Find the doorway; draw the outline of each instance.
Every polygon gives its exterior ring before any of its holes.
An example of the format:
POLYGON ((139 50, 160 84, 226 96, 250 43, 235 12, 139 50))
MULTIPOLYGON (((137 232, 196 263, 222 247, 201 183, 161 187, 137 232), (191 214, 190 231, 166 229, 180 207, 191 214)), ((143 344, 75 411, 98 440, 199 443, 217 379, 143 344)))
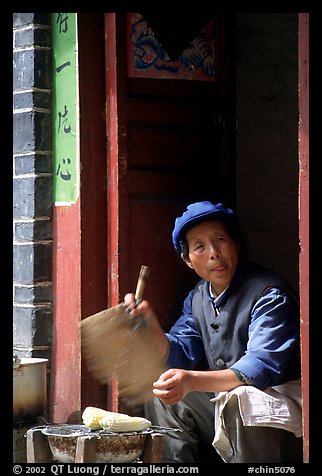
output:
POLYGON ((168 19, 139 13, 105 13, 106 58, 108 199, 108 270, 109 306, 121 301, 126 292, 134 292, 139 271, 142 263, 150 267, 150 275, 144 296, 152 302, 164 330, 168 330, 180 312, 183 299, 197 279, 175 254, 171 240, 175 217, 182 213, 189 203, 201 200, 220 201, 234 206, 234 179, 233 138, 228 127, 223 127, 223 117, 227 124, 234 106, 234 97, 228 83, 229 46, 228 37, 229 21, 224 15, 209 13, 196 14, 195 25, 188 14, 172 17, 171 26, 177 33, 171 36, 168 19), (199 65, 195 57, 200 54, 199 65), (206 68, 211 59, 212 67, 206 68))

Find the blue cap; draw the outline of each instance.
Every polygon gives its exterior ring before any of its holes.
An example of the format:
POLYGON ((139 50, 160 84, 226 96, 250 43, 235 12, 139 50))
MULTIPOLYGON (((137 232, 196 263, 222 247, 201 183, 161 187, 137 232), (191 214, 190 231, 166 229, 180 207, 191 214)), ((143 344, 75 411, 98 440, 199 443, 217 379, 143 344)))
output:
POLYGON ((234 212, 228 208, 224 208, 223 204, 219 203, 215 205, 208 201, 203 201, 191 204, 187 206, 187 210, 180 217, 176 218, 174 229, 172 235, 172 239, 174 247, 177 253, 181 253, 181 243, 184 239, 187 230, 199 223, 212 218, 220 220, 224 222, 231 221, 234 216, 234 212))

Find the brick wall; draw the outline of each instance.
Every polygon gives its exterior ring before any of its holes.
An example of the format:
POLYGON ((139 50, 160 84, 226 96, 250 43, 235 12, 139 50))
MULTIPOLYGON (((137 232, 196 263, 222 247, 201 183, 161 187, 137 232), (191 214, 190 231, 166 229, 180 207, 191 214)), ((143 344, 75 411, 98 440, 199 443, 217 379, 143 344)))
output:
POLYGON ((13 13, 13 241, 13 352, 20 357, 38 357, 49 358, 51 345, 53 308, 52 303, 52 169, 51 110, 51 48, 50 13, 13 13))

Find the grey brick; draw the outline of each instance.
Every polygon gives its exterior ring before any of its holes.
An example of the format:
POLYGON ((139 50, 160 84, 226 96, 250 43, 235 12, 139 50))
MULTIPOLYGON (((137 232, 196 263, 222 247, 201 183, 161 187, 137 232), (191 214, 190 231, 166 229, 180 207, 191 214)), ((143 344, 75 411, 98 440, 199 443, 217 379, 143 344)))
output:
POLYGON ((22 89, 31 89, 34 85, 34 50, 30 50, 26 51, 13 51, 13 89, 14 91, 22 89))
POLYGON ((13 94, 13 102, 14 110, 24 109, 29 108, 35 109, 33 108, 51 109, 51 94, 44 92, 38 92, 28 91, 26 92, 22 92, 18 94, 13 94))
POLYGON ((34 235, 33 235, 35 240, 52 240, 53 236, 53 224, 51 220, 37 220, 34 225, 34 235))
POLYGON ((52 324, 53 310, 51 305, 46 306, 30 306, 26 307, 20 306, 14 306, 13 311, 13 345, 16 346, 41 346, 50 345, 52 336, 52 324))
POLYGON ((17 153, 33 151, 35 148, 35 137, 34 118, 35 114, 32 112, 24 112, 26 113, 13 114, 13 152, 17 153))
POLYGON ((15 157, 15 175, 27 174, 33 174, 44 173, 52 173, 52 157, 51 153, 45 154, 40 154, 34 153, 34 154, 18 156, 15 157))
POLYGON ((22 31, 16 31, 15 35, 14 36, 15 40, 14 47, 15 49, 28 46, 32 46, 34 43, 34 29, 32 26, 31 28, 20 30, 22 31))
POLYGON ((36 26, 34 34, 34 41, 35 45, 40 46, 44 46, 51 47, 51 29, 49 28, 37 28, 36 26))
POLYGON ((17 355, 20 358, 31 358, 32 356, 32 352, 28 350, 23 349, 19 349, 15 348, 13 350, 13 355, 17 355))
POLYGON ((13 279, 14 283, 29 284, 33 284, 34 282, 49 281, 52 279, 52 244, 45 244, 35 243, 37 244, 13 245, 13 279))
POLYGON ((17 219, 22 218, 31 218, 47 216, 52 217, 52 176, 37 176, 35 177, 14 178, 13 183, 13 217, 17 219))
POLYGON ((17 113, 13 115, 13 153, 22 153, 31 152, 35 150, 48 150, 51 146, 51 116, 49 113, 33 112, 27 112, 17 113))
POLYGON ((51 243, 47 244, 40 244, 36 243, 35 246, 34 274, 34 281, 38 282, 45 281, 50 281, 52 278, 52 267, 53 249, 51 243))
POLYGON ((13 317, 13 345, 26 346, 30 347, 33 342, 33 332, 32 325, 30 321, 30 317, 31 316, 27 315, 26 308, 14 308, 13 317))
POLYGON ((51 85, 51 50, 37 50, 29 49, 31 50, 17 51, 13 51, 13 89, 14 91, 26 89, 30 89, 34 87, 41 89, 50 89, 51 85))
POLYGON ((13 94, 13 109, 15 110, 28 108, 32 108, 34 107, 34 103, 33 92, 29 91, 25 92, 13 94))
POLYGON ((51 34, 50 29, 46 28, 47 29, 34 27, 34 28, 25 29, 16 32, 15 37, 15 43, 14 47, 17 48, 25 47, 34 45, 41 46, 50 46, 51 42, 51 34))
POLYGON ((31 244, 24 245, 13 245, 13 282, 28 284, 32 284, 34 279, 34 268, 33 264, 34 256, 34 246, 31 244))
POLYGON ((13 25, 15 28, 24 26, 29 25, 34 23, 42 25, 51 25, 51 13, 13 13, 13 25))
POLYGON ((52 75, 52 55, 51 50, 36 50, 35 61, 35 74, 34 79, 35 77, 34 87, 41 89, 50 89, 52 82, 51 83, 52 75))
POLYGON ((51 148, 52 138, 52 129, 51 114, 49 113, 35 112, 35 128, 36 136, 35 147, 37 151, 45 151, 51 148))
POLYGON ((37 286, 24 286, 14 285, 14 302, 23 304, 28 303, 28 304, 48 302, 52 302, 52 284, 37 286))
POLYGON ((48 13, 40 13, 36 12, 38 13, 34 13, 34 22, 35 24, 46 25, 51 25, 51 15, 53 14, 46 12, 48 13))
POLYGON ((15 240, 23 242, 24 241, 51 240, 52 236, 52 222, 48 220, 38 220, 33 222, 16 222, 14 231, 15 235, 15 240))
POLYGON ((34 177, 27 177, 29 178, 13 179, 13 218, 34 218, 35 214, 35 209, 34 186, 34 177))
POLYGON ((53 206, 52 201, 52 176, 40 176, 35 178, 35 216, 40 217, 45 216, 52 217, 53 206))
POLYGON ((17 222, 19 223, 15 223, 14 229, 14 233, 15 241, 32 241, 34 232, 34 222, 17 222))
POLYGON ((34 17, 35 13, 13 13, 13 27, 19 27, 27 25, 32 24, 34 20, 34 17))

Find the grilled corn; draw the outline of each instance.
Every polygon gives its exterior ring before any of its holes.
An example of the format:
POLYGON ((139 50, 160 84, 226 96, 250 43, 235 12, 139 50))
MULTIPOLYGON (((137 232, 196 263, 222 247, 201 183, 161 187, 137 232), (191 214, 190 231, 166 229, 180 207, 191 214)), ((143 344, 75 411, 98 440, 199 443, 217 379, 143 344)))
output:
POLYGON ((95 407, 88 406, 83 412, 82 417, 85 426, 93 430, 104 429, 111 431, 117 432, 140 431, 149 428, 152 424, 150 421, 142 417, 133 417, 122 413, 112 412, 95 407))
POLYGON ((104 417, 119 418, 117 419, 125 418, 125 419, 129 418, 128 415, 119 413, 111 412, 95 407, 90 406, 85 408, 82 415, 82 419, 85 426, 89 428, 94 430, 101 429, 102 427, 99 422, 104 417))
POLYGON ((121 417, 117 414, 107 415, 100 419, 99 423, 103 429, 111 431, 118 432, 142 431, 150 427, 152 424, 150 421, 142 417, 134 417, 128 416, 127 418, 121 417))

